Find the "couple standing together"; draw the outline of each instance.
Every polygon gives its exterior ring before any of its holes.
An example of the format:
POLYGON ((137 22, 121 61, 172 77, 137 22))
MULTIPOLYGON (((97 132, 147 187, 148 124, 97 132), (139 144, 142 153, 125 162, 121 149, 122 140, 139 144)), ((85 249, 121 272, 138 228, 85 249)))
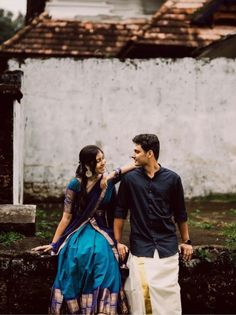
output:
POLYGON ((159 141, 157 136, 152 134, 141 134, 133 137, 134 149, 133 155, 134 164, 117 169, 104 177, 106 162, 103 151, 96 146, 90 145, 83 148, 79 155, 79 165, 76 171, 76 177, 70 181, 66 191, 63 215, 58 225, 51 244, 37 247, 33 250, 52 251, 58 255, 58 270, 53 286, 49 313, 54 314, 68 313, 75 314, 130 314, 181 315, 180 289, 178 282, 179 258, 179 248, 184 260, 190 260, 193 251, 189 236, 183 190, 180 177, 172 171, 163 167, 158 163, 159 151, 159 141), (122 242, 122 233, 124 222, 128 213, 130 209, 130 252, 128 261, 129 269, 129 275, 123 288, 120 272, 119 265, 129 249, 122 242), (177 223, 182 241, 179 247, 176 232, 177 223), (117 197, 115 185, 121 180, 117 197))

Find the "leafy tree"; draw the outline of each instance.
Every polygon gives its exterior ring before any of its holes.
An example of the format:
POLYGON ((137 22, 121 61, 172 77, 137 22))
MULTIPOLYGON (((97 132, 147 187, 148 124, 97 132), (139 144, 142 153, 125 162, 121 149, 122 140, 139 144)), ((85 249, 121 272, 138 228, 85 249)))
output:
POLYGON ((20 12, 16 18, 14 18, 14 16, 12 12, 3 10, 4 9, 0 9, 0 44, 2 43, 14 35, 24 24, 24 17, 20 12))

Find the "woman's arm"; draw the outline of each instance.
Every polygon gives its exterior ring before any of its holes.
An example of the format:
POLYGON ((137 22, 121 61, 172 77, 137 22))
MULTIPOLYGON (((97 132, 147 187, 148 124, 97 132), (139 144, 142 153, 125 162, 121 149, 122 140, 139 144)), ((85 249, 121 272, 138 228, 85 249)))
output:
POLYGON ((68 226, 71 220, 72 216, 72 210, 75 198, 76 198, 76 191, 78 191, 79 187, 79 183, 77 179, 73 179, 69 184, 66 190, 65 197, 64 205, 64 209, 62 217, 58 225, 54 235, 53 238, 52 242, 48 245, 39 246, 32 249, 35 251, 43 250, 45 252, 49 251, 53 249, 53 245, 58 241, 60 237, 68 226))
POLYGON ((117 169, 108 174, 107 179, 108 180, 113 179, 111 178, 117 177, 122 174, 124 174, 136 168, 135 164, 133 163, 127 165, 120 167, 122 168, 117 168, 117 169))
POLYGON ((52 243, 47 245, 39 246, 32 249, 34 251, 38 251, 42 250, 45 252, 49 251, 53 249, 53 244, 57 242, 69 224, 71 220, 72 216, 72 214, 65 212, 63 212, 63 215, 58 225, 54 235, 53 238, 52 243))
POLYGON ((114 178, 119 178, 121 174, 124 174, 136 168, 138 166, 135 166, 134 161, 133 163, 123 166, 120 168, 118 168, 113 171, 106 176, 103 176, 102 180, 101 181, 101 188, 103 188, 107 186, 107 181, 108 181, 114 178))
POLYGON ((72 214, 71 213, 63 212, 63 215, 60 222, 59 223, 53 238, 52 243, 56 243, 59 239, 60 237, 63 233, 69 224, 71 220, 72 216, 72 214))

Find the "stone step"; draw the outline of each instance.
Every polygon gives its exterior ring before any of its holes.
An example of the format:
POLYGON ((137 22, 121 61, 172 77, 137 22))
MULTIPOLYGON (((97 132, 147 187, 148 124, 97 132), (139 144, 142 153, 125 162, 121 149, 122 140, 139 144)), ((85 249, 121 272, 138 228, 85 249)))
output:
POLYGON ((35 225, 36 209, 36 205, 22 205, 4 204, 0 204, 0 230, 5 232, 14 231, 23 234, 27 236, 30 236, 35 234, 35 225))

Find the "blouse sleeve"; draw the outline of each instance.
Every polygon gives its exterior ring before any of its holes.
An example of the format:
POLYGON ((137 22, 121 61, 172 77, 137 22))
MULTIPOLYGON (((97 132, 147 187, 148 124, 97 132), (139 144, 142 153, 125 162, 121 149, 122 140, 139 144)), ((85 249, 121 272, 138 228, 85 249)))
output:
POLYGON ((64 203, 64 212, 66 212, 72 214, 74 205, 76 200, 76 197, 80 191, 80 184, 77 178, 73 178, 68 185, 66 189, 64 203))

